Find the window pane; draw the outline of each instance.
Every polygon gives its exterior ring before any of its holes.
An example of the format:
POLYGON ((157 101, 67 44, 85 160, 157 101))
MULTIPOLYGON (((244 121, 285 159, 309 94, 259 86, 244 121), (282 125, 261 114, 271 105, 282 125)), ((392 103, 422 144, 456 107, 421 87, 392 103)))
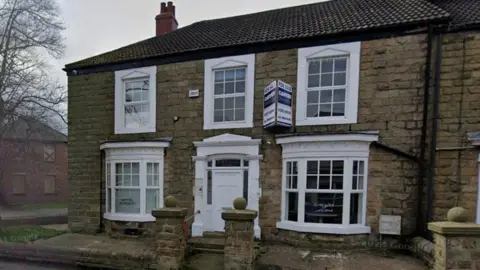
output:
POLYGON ((223 122, 223 110, 215 110, 214 113, 214 122, 223 122))
POLYGON ((139 186, 139 180, 140 182, 139 178, 140 179, 139 175, 132 175, 131 180, 131 185, 134 186, 139 186))
POLYGON ((333 73, 329 73, 323 74, 322 72, 321 78, 321 82, 320 86, 332 86, 333 80, 333 73))
POLYGON ((317 184, 318 176, 307 176, 307 189, 317 189, 317 184))
POLYGON ((307 161, 307 174, 314 174, 314 175, 318 174, 318 161, 307 161))
POLYGON ((224 113, 225 113, 224 116, 224 121, 234 121, 234 110, 225 110, 224 113))
POLYGON ((139 168, 140 164, 138 163, 133 163, 132 166, 132 173, 135 174, 139 174, 139 168))
POLYGON ((365 162, 363 161, 359 161, 359 174, 363 174, 362 175, 364 174, 365 162))
POLYGON ((214 110, 223 110, 224 108, 224 99, 222 98, 215 98, 214 101, 214 110))
POLYGON ((241 82, 236 82, 235 85, 235 92, 238 93, 244 93, 245 91, 245 82, 243 81, 239 81, 241 82))
POLYGON ((307 94, 307 104, 318 104, 319 100, 319 91, 308 91, 307 94))
POLYGON ((343 103, 335 103, 337 104, 333 104, 333 116, 344 116, 345 112, 345 104, 343 103))
POLYGON ((330 189, 330 176, 320 176, 319 178, 319 182, 318 189, 330 189))
POLYGON ((336 89, 335 91, 334 89, 334 94, 333 101, 336 102, 345 102, 345 89, 336 89))
POLYGON ((225 98, 225 109, 234 109, 234 100, 236 100, 232 97, 230 98, 225 98))
POLYGON ((351 194, 350 209, 350 224, 360 224, 362 221, 363 201, 362 197, 364 196, 361 194, 351 194))
POLYGON ((146 212, 147 214, 151 213, 153 209, 158 209, 159 207, 160 195, 160 191, 157 189, 147 189, 146 192, 146 212))
POLYGON ((287 162, 287 174, 292 174, 292 162, 287 162))
POLYGON ((332 116, 332 106, 329 104, 321 104, 320 107, 320 114, 319 112, 320 117, 327 117, 332 116))
POLYGON ((345 58, 339 58, 335 59, 335 71, 337 72, 346 71, 346 65, 347 59, 345 58))
POLYGON ((217 167, 240 167, 241 165, 241 160, 239 159, 223 159, 219 160, 216 160, 215 165, 217 167))
POLYGON ((294 192, 286 192, 286 204, 285 202, 286 208, 286 215, 285 219, 291 221, 297 221, 298 219, 298 193, 294 192))
POLYGON ((245 110, 243 109, 238 109, 236 110, 235 111, 235 116, 234 120, 237 121, 244 121, 245 119, 245 110))
POLYGON ((216 83, 217 82, 222 82, 224 79, 224 71, 222 70, 220 71, 215 71, 214 73, 216 83))
POLYGON ((332 189, 337 190, 342 190, 343 188, 343 176, 332 176, 332 189))
POLYGON ((243 181, 243 196, 247 202, 248 204, 248 170, 244 170, 243 181))
POLYGON ((235 71, 233 70, 226 70, 225 73, 225 81, 233 81, 235 76, 235 71))
POLYGON ((298 180, 298 176, 292 176, 291 182, 292 180, 292 184, 291 188, 293 189, 297 189, 298 187, 297 188, 298 180))
POLYGON ((307 105, 307 117, 317 117, 319 116, 318 111, 319 106, 316 104, 312 104, 314 105, 307 105))
POLYGON ((329 175, 331 172, 331 161, 327 161, 324 160, 320 161, 320 174, 325 174, 329 175))
POLYGON ((123 178, 123 186, 131 186, 131 176, 130 174, 126 175, 124 173, 123 178))
POLYGON ((215 83, 214 88, 214 93, 215 95, 219 95, 224 94, 224 84, 222 83, 215 83))
POLYGON ((136 189, 124 189, 118 190, 118 188, 115 192, 115 209, 117 213, 140 213, 140 190, 136 189))
POLYGON ((343 194, 337 193, 305 193, 305 223, 317 223, 338 224, 342 224, 343 200, 343 194))
POLYGON ((225 94, 233 94, 235 91, 235 83, 233 82, 226 82, 225 85, 225 94))
POLYGON ((357 181, 358 176, 354 175, 353 177, 352 175, 352 189, 355 190, 357 189, 357 183, 358 179, 357 181))
POLYGON ((210 205, 212 204, 212 172, 209 170, 207 173, 207 204, 210 205))
POLYGON ((344 72, 340 72, 342 73, 335 73, 334 76, 334 85, 337 86, 345 85, 346 83, 346 73, 344 72))
POLYGON ((131 163, 124 163, 123 166, 123 174, 131 174, 131 163))
POLYGON ((333 71, 333 59, 324 59, 322 60, 321 71, 323 73, 328 73, 333 71))
POLYGON ((235 100, 235 109, 244 109, 245 107, 245 97, 236 97, 235 100))
POLYGON ((320 72, 320 65, 319 61, 309 61, 308 75, 309 74, 319 74, 320 72))
POLYGON ((250 166, 249 165, 249 161, 248 160, 244 160, 243 162, 243 166, 246 167, 250 166))
POLYGON ((332 102, 332 90, 324 90, 320 91, 320 103, 328 103, 332 102))
POLYGON ((358 184, 358 189, 364 189, 364 180, 363 182, 364 177, 362 176, 358 176, 358 182, 357 186, 358 184))
POLYGON ((111 185, 111 165, 112 164, 108 163, 106 165, 106 185, 109 186, 111 185))
POLYGON ((244 68, 239 68, 241 69, 236 69, 235 72, 235 76, 236 80, 244 80, 245 78, 246 73, 246 69, 244 68))
POLYGON ((292 166, 292 171, 293 169, 292 173, 295 175, 299 174, 298 173, 298 166, 296 160, 295 162, 291 162, 293 163, 292 166))
POLYGON ((332 174, 338 174, 342 175, 344 171, 344 161, 342 160, 336 160, 332 162, 332 174))
POLYGON ((309 75, 308 78, 308 86, 309 88, 314 87, 318 87, 319 85, 320 76, 318 75, 309 75))

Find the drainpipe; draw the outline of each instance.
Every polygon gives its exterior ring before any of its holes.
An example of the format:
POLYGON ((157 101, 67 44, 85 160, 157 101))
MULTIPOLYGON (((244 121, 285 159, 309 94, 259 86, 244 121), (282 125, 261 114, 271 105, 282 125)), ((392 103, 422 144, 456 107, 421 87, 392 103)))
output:
MULTIPOLYGON (((433 204, 435 192, 434 187, 435 187, 434 178, 435 180, 436 157, 436 153, 437 135, 438 127, 439 109, 440 87, 441 65, 442 56, 443 34, 440 33, 437 37, 436 44, 436 55, 434 88, 433 97, 433 111, 431 136, 430 155, 430 166, 428 171, 427 186, 427 222, 433 221, 433 204)), ((428 234, 428 238, 432 238, 430 234, 428 234)))
POLYGON ((431 74, 431 64, 433 41, 433 25, 428 25, 427 46, 427 51, 425 67, 424 82, 424 89, 423 112, 421 133, 419 165, 419 169, 417 191, 417 214, 416 235, 425 235, 427 229, 425 220, 426 220, 424 213, 424 204, 422 203, 423 193, 423 188, 425 173, 426 165, 425 167, 426 144, 427 129, 428 113, 429 97, 431 74))
POLYGON ((105 171, 104 173, 105 168, 104 164, 105 160, 105 150, 101 150, 101 154, 100 171, 101 175, 99 179, 100 179, 100 185, 99 183, 100 190, 100 194, 99 211, 100 215, 99 220, 100 221, 98 231, 99 233, 103 232, 104 227, 103 224, 103 211, 102 206, 103 192, 105 192, 105 190, 102 185, 102 180, 101 180, 105 175, 105 171))

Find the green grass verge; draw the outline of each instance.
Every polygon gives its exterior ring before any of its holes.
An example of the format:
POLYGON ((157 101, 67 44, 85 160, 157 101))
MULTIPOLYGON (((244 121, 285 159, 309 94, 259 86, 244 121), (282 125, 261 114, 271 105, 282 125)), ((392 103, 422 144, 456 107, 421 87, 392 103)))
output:
POLYGON ((26 210, 45 209, 56 209, 67 208, 69 204, 65 204, 57 203, 56 204, 52 203, 53 204, 33 204, 21 205, 17 207, 20 209, 26 210))
POLYGON ((40 226, 16 226, 14 227, 0 228, 0 242, 11 242, 22 243, 31 242, 40 239, 45 239, 60 235, 65 233, 68 231, 59 231, 57 230, 44 228, 40 226))

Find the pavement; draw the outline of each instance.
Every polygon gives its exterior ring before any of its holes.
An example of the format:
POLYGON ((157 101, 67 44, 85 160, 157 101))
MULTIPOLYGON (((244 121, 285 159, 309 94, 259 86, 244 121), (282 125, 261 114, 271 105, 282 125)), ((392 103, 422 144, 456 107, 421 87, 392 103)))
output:
POLYGON ((4 260, 0 260, 0 270, 70 270, 79 269, 65 266, 61 266, 44 263, 30 263, 19 261, 4 260))
POLYGON ((67 223, 68 219, 68 208, 48 209, 22 210, 16 209, 12 209, 1 207, 0 210, 0 226, 32 225, 43 225, 52 224, 67 223))

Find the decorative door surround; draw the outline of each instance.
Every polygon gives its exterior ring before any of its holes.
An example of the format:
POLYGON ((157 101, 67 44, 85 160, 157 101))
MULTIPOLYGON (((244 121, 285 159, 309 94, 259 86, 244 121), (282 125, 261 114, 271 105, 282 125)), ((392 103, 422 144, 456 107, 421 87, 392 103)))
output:
MULTIPOLYGON (((194 143, 197 149, 197 155, 192 157, 195 162, 195 181, 194 186, 195 208, 195 213, 200 213, 195 215, 194 222, 192 226, 192 237, 203 237, 205 219, 209 218, 202 212, 207 204, 206 198, 207 198, 206 190, 207 182, 206 176, 207 168, 207 164, 209 157, 226 155, 229 156, 235 155, 242 156, 244 160, 249 160, 248 195, 248 208, 254 210, 259 211, 259 198, 261 194, 259 183, 259 172, 260 166, 259 162, 262 157, 259 153, 259 146, 261 143, 261 139, 253 139, 250 137, 231 134, 225 134, 205 139, 194 143)), ((259 224, 258 216, 254 222, 254 229, 255 237, 259 239, 261 232, 259 224)), ((234 199, 232 197, 232 205, 234 199)))

